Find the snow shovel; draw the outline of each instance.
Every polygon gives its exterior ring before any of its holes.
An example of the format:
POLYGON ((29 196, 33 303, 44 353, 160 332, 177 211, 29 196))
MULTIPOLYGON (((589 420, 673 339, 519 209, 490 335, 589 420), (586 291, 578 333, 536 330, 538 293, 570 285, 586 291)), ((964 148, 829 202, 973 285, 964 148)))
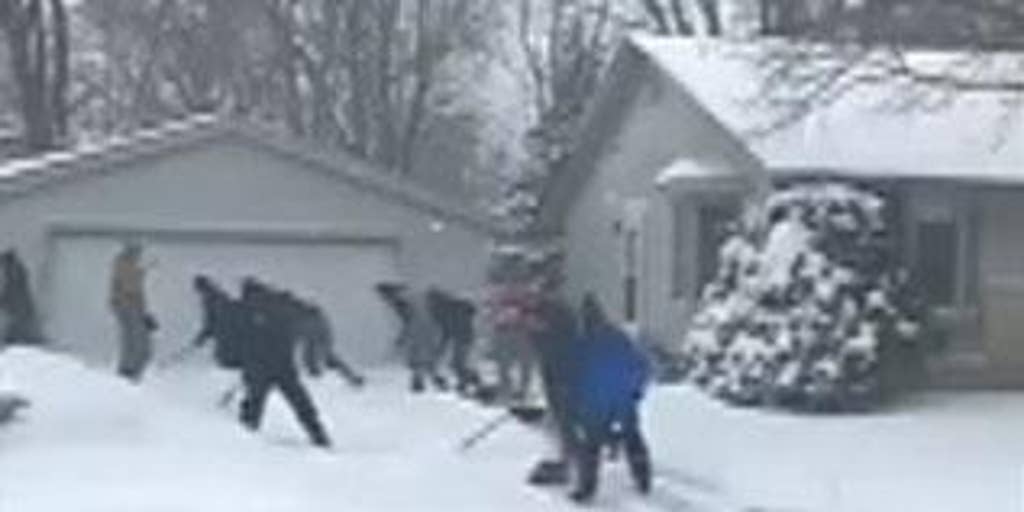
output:
POLYGON ((535 424, 542 420, 545 414, 545 408, 536 406, 519 405, 510 407, 510 408, 497 417, 491 420, 462 440, 459 446, 459 451, 463 453, 467 451, 507 422, 514 418, 524 423, 531 424, 535 424))
POLYGON ((242 390, 242 383, 238 381, 222 393, 217 403, 219 408, 224 409, 231 405, 234 400, 236 395, 242 390))

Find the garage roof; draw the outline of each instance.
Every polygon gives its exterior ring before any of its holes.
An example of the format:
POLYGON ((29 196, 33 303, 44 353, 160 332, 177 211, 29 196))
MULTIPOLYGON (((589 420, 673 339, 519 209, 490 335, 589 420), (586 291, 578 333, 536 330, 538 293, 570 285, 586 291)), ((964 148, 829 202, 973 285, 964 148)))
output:
POLYGON ((160 157, 197 143, 228 138, 248 143, 332 176, 352 186, 357 187, 396 203, 490 234, 498 232, 485 214, 474 209, 453 203, 407 180, 387 172, 359 158, 338 150, 330 151, 254 124, 211 115, 201 115, 168 123, 156 128, 85 144, 66 150, 49 152, 37 156, 0 163, 0 202, 7 202, 56 184, 103 174, 113 169, 138 160, 160 157))

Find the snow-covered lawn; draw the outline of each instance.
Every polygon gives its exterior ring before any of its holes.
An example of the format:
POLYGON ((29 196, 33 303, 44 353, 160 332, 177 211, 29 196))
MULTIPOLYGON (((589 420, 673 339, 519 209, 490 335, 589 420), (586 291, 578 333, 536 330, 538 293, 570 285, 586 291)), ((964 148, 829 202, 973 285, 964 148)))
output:
MULTIPOLYGON (((21 421, 0 429, 0 512, 72 510, 77 512, 308 511, 337 510, 540 511, 579 510, 558 491, 539 490, 523 484, 526 471, 546 447, 537 431, 517 424, 508 424, 464 455, 456 450, 460 438, 500 413, 444 395, 412 396, 405 391, 403 373, 389 370, 371 373, 367 390, 354 392, 332 377, 311 385, 337 447, 330 453, 311 448, 279 398, 272 398, 262 433, 253 436, 236 425, 232 413, 215 405, 221 392, 233 382, 230 374, 196 367, 159 373, 140 389, 64 357, 23 350, 0 352, 0 389, 17 388, 34 402, 21 421)), ((606 465, 596 510, 655 511, 819 511, 823 512, 952 511, 1020 512, 1024 474, 1024 393, 928 393, 900 408, 872 415, 813 417, 728 408, 685 386, 656 388, 644 410, 656 467, 655 494, 646 500, 635 495, 622 463, 606 465)))
MULTIPOLYGON (((545 450, 546 443, 536 430, 510 423, 464 455, 456 449, 461 438, 501 412, 442 395, 412 396, 404 390, 404 375, 396 371, 371 372, 369 387, 362 392, 352 391, 331 375, 312 385, 316 400, 337 446, 331 453, 310 448, 287 408, 276 394, 271 400, 262 433, 254 436, 238 427, 231 412, 217 407, 218 395, 233 382, 230 374, 198 368, 156 373, 141 389, 62 357, 14 348, 0 354, 0 388, 15 388, 34 402, 19 423, 0 429, 0 509, 4 512, 70 511, 85 512, 299 511, 543 511, 576 510, 563 493, 529 487, 524 482, 527 470, 545 450)), ((680 510, 678 495, 663 491, 644 501, 633 492, 626 472, 620 463, 607 470, 596 508, 610 510, 680 510)))
POLYGON ((897 408, 871 415, 809 417, 725 407, 688 387, 663 388, 648 402, 648 425, 661 459, 717 485, 741 508, 794 511, 850 512, 957 511, 1022 512, 1024 504, 1024 393, 998 392, 926 393, 897 408))

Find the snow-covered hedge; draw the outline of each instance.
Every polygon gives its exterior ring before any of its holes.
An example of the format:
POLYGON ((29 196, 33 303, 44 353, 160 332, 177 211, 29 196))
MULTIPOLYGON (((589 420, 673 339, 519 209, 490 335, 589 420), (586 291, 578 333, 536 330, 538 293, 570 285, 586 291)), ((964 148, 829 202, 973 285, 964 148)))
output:
POLYGON ((879 399, 881 361, 888 355, 916 342, 920 329, 905 273, 893 258, 884 213, 884 200, 875 194, 843 183, 800 184, 769 194, 762 202, 748 206, 721 249, 718 274, 703 290, 701 303, 682 346, 687 378, 718 397, 734 403, 750 405, 774 405, 805 410, 829 411, 867 408, 879 399))

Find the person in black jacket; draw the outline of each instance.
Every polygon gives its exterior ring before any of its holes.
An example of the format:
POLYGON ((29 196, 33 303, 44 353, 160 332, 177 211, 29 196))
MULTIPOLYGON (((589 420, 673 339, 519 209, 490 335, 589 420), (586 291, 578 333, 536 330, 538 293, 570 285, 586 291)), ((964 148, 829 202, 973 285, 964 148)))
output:
POLYGON ((0 268, 3 274, 3 289, 0 293, 0 306, 8 314, 8 323, 6 331, 3 335, 3 341, 7 343, 40 344, 44 341, 31 288, 28 270, 14 249, 3 252, 0 256, 0 268))
POLYGON ((375 285, 375 290, 396 316, 399 321, 399 331, 393 344, 397 347, 401 347, 405 340, 405 334, 412 316, 411 306, 407 300, 403 295, 407 288, 406 286, 398 283, 386 282, 382 282, 375 285))
POLYGON ((461 393, 468 393, 479 387, 481 383, 479 375, 471 366, 470 357, 475 336, 474 329, 474 317, 477 309, 470 301, 456 297, 439 289, 431 287, 427 292, 428 307, 440 331, 441 341, 441 350, 445 351, 451 348, 450 367, 456 379, 456 390, 461 393))
POLYGON ((546 403, 549 411, 550 426, 558 452, 557 459, 540 461, 531 472, 528 479, 532 485, 561 485, 569 482, 570 464, 576 454, 576 441, 572 421, 572 382, 575 369, 574 345, 577 335, 576 315, 561 291, 562 279, 556 259, 541 279, 541 291, 536 313, 538 327, 532 337, 533 348, 539 362, 541 379, 546 403))
POLYGON ((193 346, 202 347, 209 339, 214 341, 214 360, 220 366, 227 369, 241 369, 245 341, 243 332, 245 316, 242 305, 221 288, 209 276, 199 275, 193 279, 193 286, 200 299, 202 314, 202 323, 199 331, 193 339, 193 346))
POLYGON ((295 363, 295 328, 287 296, 251 278, 243 283, 242 303, 245 307, 244 335, 247 342, 242 361, 242 376, 245 389, 245 396, 241 404, 240 419, 245 426, 253 430, 259 428, 269 392, 276 388, 280 390, 314 444, 323 448, 331 445, 310 395, 300 379, 295 363))

